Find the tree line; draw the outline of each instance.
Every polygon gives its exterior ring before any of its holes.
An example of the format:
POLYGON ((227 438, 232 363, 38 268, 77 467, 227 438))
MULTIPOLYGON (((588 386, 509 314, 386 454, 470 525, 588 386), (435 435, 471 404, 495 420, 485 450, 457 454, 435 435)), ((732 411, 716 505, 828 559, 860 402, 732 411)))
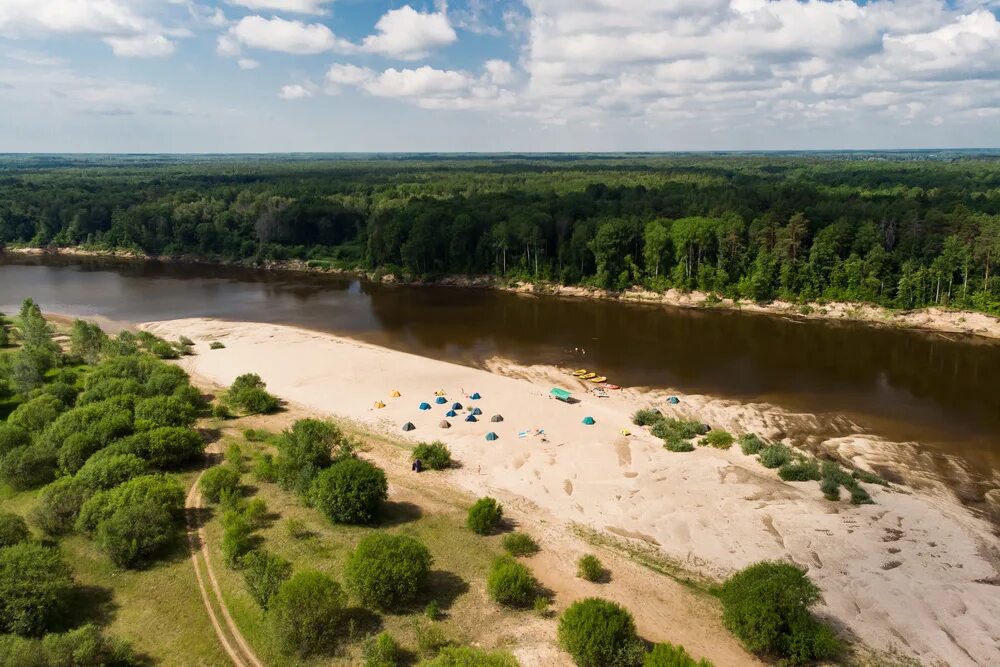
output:
POLYGON ((126 249, 153 255, 190 255, 234 261, 305 260, 318 267, 337 267, 423 278, 449 274, 493 274, 504 278, 588 285, 618 290, 632 287, 694 289, 763 302, 779 298, 795 301, 847 300, 907 309, 939 304, 1000 314, 1000 161, 989 156, 953 154, 946 159, 909 154, 854 156, 598 156, 474 159, 287 160, 275 159, 72 160, 52 163, 10 160, 0 163, 0 243, 126 249))

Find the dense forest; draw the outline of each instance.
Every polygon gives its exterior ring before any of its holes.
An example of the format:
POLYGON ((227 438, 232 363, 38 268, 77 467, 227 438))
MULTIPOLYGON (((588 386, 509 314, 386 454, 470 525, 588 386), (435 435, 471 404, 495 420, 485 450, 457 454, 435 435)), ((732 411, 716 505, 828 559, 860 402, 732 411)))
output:
POLYGON ((319 267, 334 266, 427 279, 447 274, 491 274, 504 277, 621 289, 631 287, 698 289, 760 302, 780 298, 796 301, 848 300, 911 308, 937 304, 1000 313, 1000 158, 979 154, 898 153, 894 154, 532 156, 241 157, 105 157, 11 156, 0 159, 0 243, 126 249, 153 255, 195 255, 232 261, 305 260, 319 267))

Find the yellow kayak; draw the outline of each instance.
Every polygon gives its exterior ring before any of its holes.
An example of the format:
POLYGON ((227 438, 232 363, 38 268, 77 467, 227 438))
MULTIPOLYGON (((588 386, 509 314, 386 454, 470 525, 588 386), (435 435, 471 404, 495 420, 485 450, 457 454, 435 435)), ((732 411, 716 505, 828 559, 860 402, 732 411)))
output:
POLYGON ((579 377, 589 372, 585 369, 578 369, 574 371, 573 370, 572 375, 579 377))
POLYGON ((596 373, 591 372, 583 375, 577 376, 585 380, 589 380, 592 378, 596 377, 596 373))
POLYGON ((606 382, 607 378, 603 376, 599 376, 597 377, 589 378, 590 381, 594 383, 601 383, 606 382))

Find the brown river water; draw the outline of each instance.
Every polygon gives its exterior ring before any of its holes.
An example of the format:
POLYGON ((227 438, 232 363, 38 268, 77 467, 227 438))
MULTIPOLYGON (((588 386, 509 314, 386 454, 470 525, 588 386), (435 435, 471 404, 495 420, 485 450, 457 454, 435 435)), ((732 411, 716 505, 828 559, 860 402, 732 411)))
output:
POLYGON ((762 401, 843 423, 843 417, 891 441, 917 441, 928 456, 954 455, 970 473, 991 488, 1000 467, 1000 343, 958 335, 873 327, 858 323, 803 321, 766 315, 595 300, 526 295, 467 288, 380 285, 360 280, 318 274, 262 271, 230 267, 96 259, 0 256, 0 310, 10 313, 24 296, 34 298, 46 311, 132 322, 202 316, 293 325, 347 336, 420 355, 477 366, 497 355, 521 364, 552 364, 593 369, 619 385, 660 387, 750 401, 762 401))

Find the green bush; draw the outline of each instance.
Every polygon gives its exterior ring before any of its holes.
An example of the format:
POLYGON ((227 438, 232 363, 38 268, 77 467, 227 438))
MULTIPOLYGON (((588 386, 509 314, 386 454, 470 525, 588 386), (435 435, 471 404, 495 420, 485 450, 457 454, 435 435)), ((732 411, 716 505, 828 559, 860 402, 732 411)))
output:
POLYGON ((740 444, 743 454, 748 455, 756 455, 769 444, 754 433, 745 433, 740 438, 740 444))
POLYGON ((641 427, 646 426, 651 426, 664 419, 663 415, 658 410, 652 409, 638 409, 633 415, 632 420, 634 424, 641 427))
POLYGON ((48 483, 54 479, 58 462, 58 457, 55 449, 43 444, 36 444, 28 446, 17 448, 0 457, 0 479, 16 490, 25 490, 39 487, 48 483))
POLYGON ((70 406, 74 405, 79 392, 75 387, 63 382, 58 381, 54 381, 36 390, 39 395, 46 395, 54 397, 58 400, 65 406, 70 406))
POLYGON ((505 606, 523 608, 530 607, 535 599, 538 584, 528 568, 523 564, 516 561, 509 556, 503 556, 494 560, 487 582, 487 592, 494 601, 505 606))
POLYGON ((840 649, 840 644, 833 632, 813 617, 808 609, 820 599, 819 590, 797 566, 781 562, 759 562, 731 576, 717 591, 723 606, 723 619, 726 626, 751 652, 779 657, 788 664, 805 664, 834 657, 840 649))
POLYGON ((273 455, 269 453, 254 454, 252 466, 252 472, 255 478, 259 481, 273 483, 278 481, 278 470, 273 455))
POLYGON ((431 623, 427 624, 421 624, 416 627, 417 643, 418 649, 421 654, 425 656, 436 656, 449 642, 439 625, 431 623))
POLYGON ((55 536, 65 534, 73 529, 82 506, 88 495, 88 490, 85 484, 73 477, 61 477, 45 487, 39 492, 38 501, 31 514, 32 521, 48 535, 55 536))
POLYGON ((82 468, 93 455, 104 447, 95 434, 89 431, 72 434, 63 441, 58 453, 58 467, 65 474, 73 474, 82 468))
POLYGON ((472 647, 443 647, 435 658, 419 663, 419 667, 518 667, 518 662, 510 653, 503 651, 488 651, 472 647))
POLYGON ((31 437, 28 431, 16 426, 4 422, 0 422, 0 457, 13 450, 28 446, 31 442, 31 437))
POLYGON ((688 440, 708 432, 707 426, 696 420, 682 420, 670 418, 665 418, 656 422, 651 429, 651 433, 655 436, 665 440, 671 438, 676 438, 688 440))
POLYGON ((238 442, 231 442, 228 446, 225 453, 226 462, 236 470, 241 472, 244 461, 244 457, 242 448, 238 442))
POLYGON ((489 497, 483 497, 476 501, 473 506, 469 509, 467 517, 467 526, 474 532, 481 535, 487 535, 493 532, 501 521, 503 514, 503 508, 501 504, 494 499, 489 497))
POLYGON ((225 396, 227 403, 250 414, 266 414, 274 412, 279 408, 279 400, 267 392, 265 384, 257 374, 247 373, 236 378, 225 396))
MULTIPOLYGON (((243 437, 249 442, 268 442, 273 436, 273 434, 263 429, 245 429, 242 433, 243 437)), ((294 431, 294 424, 293 429, 294 431)))
POLYGON ((40 432, 66 410, 66 406, 57 397, 46 394, 42 394, 34 398, 26 401, 13 410, 8 417, 7 421, 10 425, 21 428, 29 432, 40 432))
POLYGON ((431 555, 427 547, 413 537, 378 532, 362 539, 348 557, 344 569, 345 586, 365 605, 380 610, 395 610, 412 601, 427 579, 432 561, 431 555))
POLYGON ((30 542, 23 542, 18 544, 0 548, 0 631, 29 636, 38 636, 62 619, 70 607, 74 585, 69 568, 57 549, 30 542))
POLYGON ((821 478, 819 463, 814 459, 806 459, 789 462, 784 464, 779 468, 778 473, 780 478, 786 481, 815 481, 821 478))
POLYGON ((823 477, 820 484, 821 491, 827 500, 836 501, 840 500, 840 482, 834 477, 823 477))
POLYGON ((792 452, 787 446, 780 444, 772 444, 762 450, 759 455, 759 461, 765 467, 771 469, 778 468, 791 460, 792 456, 792 452))
POLYGON ((689 440, 685 440, 680 438, 672 436, 664 440, 664 448, 670 451, 680 453, 693 451, 695 447, 689 440))
POLYGON ((564 612, 559 622, 558 635, 559 643, 573 658, 579 667, 637 667, 642 664, 644 653, 643 646, 637 635, 631 614, 615 603, 597 598, 588 598, 574 603, 564 612))
POLYGON ((42 640, 42 650, 48 667, 133 667, 144 663, 139 660, 128 643, 117 638, 105 636, 95 625, 88 624, 62 634, 48 634, 42 640))
POLYGON ((874 502, 867 491, 863 488, 856 484, 855 485, 847 487, 850 493, 850 502, 855 505, 874 504, 874 502))
POLYGON ((93 456, 76 472, 75 478, 85 489, 91 492, 101 491, 110 489, 136 477, 148 474, 149 470, 145 461, 133 454, 115 454, 103 455, 93 456))
POLYGON ((313 654, 329 652, 335 645, 340 632, 339 626, 343 613, 345 597, 339 585, 325 574, 313 571, 301 571, 283 583, 277 593, 271 599, 267 615, 277 643, 282 652, 303 657, 313 654))
POLYGON ((148 346, 148 351, 160 359, 175 359, 179 358, 179 353, 175 348, 165 341, 159 340, 148 346))
POLYGON ((335 463, 317 475, 310 489, 310 498, 315 507, 321 511, 327 518, 336 523, 363 524, 373 522, 387 498, 387 482, 384 471, 369 462, 355 458, 347 458, 335 463))
POLYGON ((30 532, 24 518, 17 514, 11 512, 0 510, 0 548, 11 546, 26 541, 30 538, 30 532))
POLYGON ((135 406, 134 415, 136 422, 140 420, 154 428, 167 426, 180 427, 192 426, 196 419, 196 413, 191 404, 174 396, 154 396, 138 401, 135 406))
POLYGON ((240 563, 245 584, 250 594, 262 609, 267 610, 271 599, 280 588, 284 581, 288 580, 292 572, 292 567, 290 562, 281 557, 261 549, 253 549, 242 556, 240 563))
POLYGON ((669 643, 659 643, 651 651, 647 653, 643 662, 643 667, 713 667, 712 663, 706 659, 694 660, 682 646, 676 646, 669 643))
POLYGON ((599 582, 605 579, 606 575, 606 571, 601 562, 597 557, 591 554, 587 554, 578 559, 577 564, 577 576, 591 582, 599 582))
POLYGON ((251 551, 252 541, 252 527, 244 515, 237 511, 230 510, 225 513, 222 520, 223 530, 221 549, 226 566, 234 569, 239 566, 244 555, 251 551))
POLYGON ((211 468, 204 472, 199 483, 199 488, 203 496, 210 502, 215 503, 219 501, 220 495, 224 489, 236 490, 240 489, 241 474, 230 465, 219 465, 211 468))
POLYGON ((440 470, 448 468, 452 465, 452 460, 450 451, 446 445, 439 441, 429 443, 420 443, 413 449, 412 458, 421 460, 425 467, 434 470, 440 470))
POLYGON ((872 472, 859 469, 852 471, 852 477, 862 482, 880 485, 886 487, 890 486, 889 482, 880 476, 872 472))
POLYGON ((277 479, 280 485, 287 490, 292 490, 303 496, 308 493, 314 477, 322 470, 330 466, 333 460, 347 457, 354 448, 333 422, 311 419, 303 419, 295 422, 291 428, 282 433, 278 442, 279 456, 276 463, 277 479))
POLYGON ((223 349, 226 347, 222 342, 218 341, 212 341, 209 346, 211 350, 216 350, 223 349))
POLYGON ((436 600, 432 600, 424 607, 424 616, 432 621, 437 621, 443 616, 439 605, 436 600))
POLYGON ((250 524, 252 528, 259 528, 267 513, 267 503, 261 498, 252 498, 246 505, 243 511, 244 516, 250 524))
POLYGON ((88 377, 87 388, 77 399, 76 407, 82 407, 102 402, 111 398, 123 396, 141 396, 145 392, 142 386, 137 380, 130 378, 108 378, 97 384, 91 384, 91 377, 88 377))
POLYGON ((512 556, 527 556, 535 554, 539 551, 539 546, 532 537, 524 533, 515 532, 504 536, 502 543, 505 550, 512 556))
POLYGON ((147 461, 151 467, 159 469, 170 469, 192 461, 202 456, 205 444, 198 432, 192 429, 183 427, 161 427, 142 433, 138 433, 113 444, 114 453, 131 453, 147 461))
POLYGON ((721 449, 729 449, 732 445, 734 441, 734 437, 729 432, 722 430, 713 430, 706 434, 702 441, 702 444, 721 449))
POLYGON ((400 649, 393 637, 387 632, 382 632, 376 636, 368 639, 363 646, 363 667, 397 667, 400 655, 400 649))
POLYGON ((162 552, 165 547, 173 543, 178 533, 176 521, 168 509, 148 499, 136 503, 118 507, 106 518, 99 522, 95 534, 95 541, 109 556, 114 564, 123 568, 134 568, 143 566, 153 557, 162 552))

